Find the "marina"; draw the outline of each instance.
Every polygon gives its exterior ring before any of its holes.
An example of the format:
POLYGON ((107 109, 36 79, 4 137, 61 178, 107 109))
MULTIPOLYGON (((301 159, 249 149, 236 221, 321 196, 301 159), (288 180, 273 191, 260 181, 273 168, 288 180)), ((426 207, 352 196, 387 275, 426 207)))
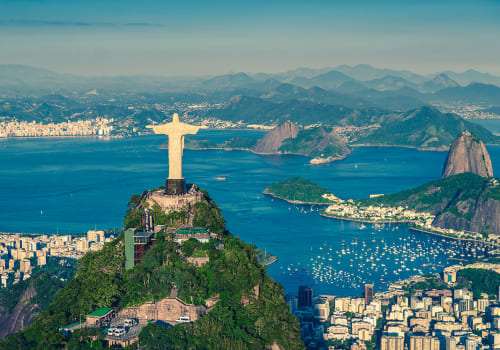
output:
MULTIPOLYGON (((357 295, 366 283, 374 283, 376 291, 386 289, 388 283, 408 278, 413 275, 422 275, 441 272, 444 267, 453 264, 463 264, 472 260, 491 257, 495 253, 495 248, 488 244, 472 241, 462 241, 429 235, 421 232, 410 230, 406 224, 366 224, 352 223, 351 227, 357 234, 337 242, 325 241, 320 244, 310 246, 303 261, 280 266, 281 279, 292 280, 299 285, 306 284, 323 290, 328 289, 337 291, 337 295, 357 295), (407 235, 397 235, 401 232, 407 232, 407 235)), ((304 214, 307 212, 302 208, 298 212, 304 214)))

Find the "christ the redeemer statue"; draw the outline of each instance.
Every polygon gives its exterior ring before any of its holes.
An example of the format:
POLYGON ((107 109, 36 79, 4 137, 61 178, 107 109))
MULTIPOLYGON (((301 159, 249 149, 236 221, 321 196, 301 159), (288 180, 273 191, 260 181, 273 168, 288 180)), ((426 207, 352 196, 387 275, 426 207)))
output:
POLYGON ((153 130, 155 134, 163 134, 168 136, 168 147, 169 169, 169 176, 166 182, 166 194, 180 194, 184 193, 186 189, 185 182, 182 171, 182 160, 184 144, 184 136, 190 134, 196 134, 200 128, 200 127, 180 122, 178 114, 174 112, 172 122, 164 124, 146 126, 153 130))

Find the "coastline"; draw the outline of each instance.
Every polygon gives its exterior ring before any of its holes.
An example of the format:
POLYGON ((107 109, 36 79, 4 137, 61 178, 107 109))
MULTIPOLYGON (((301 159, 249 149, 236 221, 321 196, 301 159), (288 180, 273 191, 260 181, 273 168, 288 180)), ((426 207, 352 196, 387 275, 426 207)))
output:
MULTIPOLYGON (((76 233, 43 233, 37 232, 39 233, 19 232, 0 232, 0 235, 7 235, 11 236, 18 235, 21 237, 26 236, 45 236, 43 235, 52 236, 65 236, 69 235, 74 236, 84 236, 88 234, 86 232, 76 233)), ((105 231, 107 230, 102 230, 105 231)))
MULTIPOLYGON (((188 150, 192 150, 197 151, 197 150, 201 151, 206 150, 214 150, 233 151, 248 151, 252 152, 252 150, 251 149, 243 148, 236 148, 216 147, 206 147, 196 148, 190 147, 184 147, 184 149, 188 150)), ((158 148, 158 149, 163 150, 168 150, 168 147, 163 147, 161 144, 158 148)))
POLYGON ((377 144, 351 144, 353 145, 348 145, 353 148, 370 147, 382 147, 391 148, 389 147, 398 148, 403 148, 414 149, 420 151, 426 151, 441 152, 448 151, 450 147, 443 146, 439 147, 434 147, 426 148, 414 146, 406 145, 397 145, 377 144))
POLYGON ((47 139, 70 138, 86 138, 107 139, 119 139, 123 138, 132 137, 133 136, 121 135, 105 135, 107 136, 99 135, 53 135, 49 136, 18 136, 0 137, 0 141, 2 140, 25 139, 47 139))
POLYGON ((262 263, 262 265, 267 266, 268 266, 278 261, 278 258, 275 256, 270 256, 267 260, 262 263))
POLYGON ((495 247, 500 248, 500 245, 492 242, 487 242, 480 240, 468 238, 463 238, 450 236, 443 234, 438 233, 436 232, 409 226, 409 230, 425 233, 434 235, 439 236, 445 238, 463 241, 477 242, 480 243, 488 244, 495 247))
POLYGON ((325 205, 327 206, 331 204, 331 203, 312 202, 306 202, 294 200, 290 200, 285 198, 280 197, 274 194, 268 192, 267 193, 265 189, 262 193, 268 196, 285 201, 289 203, 295 204, 308 205, 325 205))
POLYGON ((412 222, 405 220, 381 220, 377 221, 369 220, 357 219, 344 217, 328 215, 323 213, 321 213, 318 215, 328 218, 336 220, 350 221, 355 222, 373 224, 391 224, 404 223, 408 224, 412 222))
POLYGON ((409 230, 412 231, 420 232, 454 240, 475 242, 487 244, 500 248, 500 245, 492 242, 488 242, 480 240, 468 238, 463 238, 451 236, 444 234, 436 232, 415 227, 410 225, 412 222, 408 220, 404 220, 390 221, 386 220, 382 221, 374 221, 359 219, 340 217, 329 215, 321 213, 319 215, 330 219, 348 221, 363 223, 372 224, 396 224, 401 223, 409 225, 409 230))

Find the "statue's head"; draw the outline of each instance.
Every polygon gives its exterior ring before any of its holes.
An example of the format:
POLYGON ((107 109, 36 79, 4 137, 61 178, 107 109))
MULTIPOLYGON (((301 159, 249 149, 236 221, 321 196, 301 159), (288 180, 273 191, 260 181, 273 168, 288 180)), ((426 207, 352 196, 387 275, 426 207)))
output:
POLYGON ((179 117, 178 113, 174 113, 172 117, 172 122, 179 122, 179 117))

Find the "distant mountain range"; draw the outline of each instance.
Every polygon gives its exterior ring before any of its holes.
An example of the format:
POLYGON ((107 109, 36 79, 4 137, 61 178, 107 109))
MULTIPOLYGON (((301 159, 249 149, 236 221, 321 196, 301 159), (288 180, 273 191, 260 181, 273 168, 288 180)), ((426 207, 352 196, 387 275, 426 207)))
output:
POLYGON ((154 88, 167 91, 215 89, 219 90, 233 88, 264 89, 275 87, 281 83, 288 83, 307 88, 317 86, 326 89, 337 89, 344 83, 352 81, 358 83, 358 87, 372 88, 380 90, 397 90, 403 87, 411 87, 426 92, 434 92, 443 88, 469 85, 473 83, 491 84, 500 86, 500 77, 470 69, 462 73, 450 71, 441 72, 425 76, 404 70, 383 69, 364 64, 354 66, 342 65, 332 68, 313 69, 309 68, 300 68, 286 72, 273 74, 263 73, 249 74, 241 72, 210 77, 180 77, 146 76, 83 77, 74 75, 57 73, 46 69, 14 64, 0 65, 0 91, 35 91, 39 90, 48 91, 58 91, 62 89, 85 89, 89 88, 116 89, 135 89, 142 90, 154 88))

